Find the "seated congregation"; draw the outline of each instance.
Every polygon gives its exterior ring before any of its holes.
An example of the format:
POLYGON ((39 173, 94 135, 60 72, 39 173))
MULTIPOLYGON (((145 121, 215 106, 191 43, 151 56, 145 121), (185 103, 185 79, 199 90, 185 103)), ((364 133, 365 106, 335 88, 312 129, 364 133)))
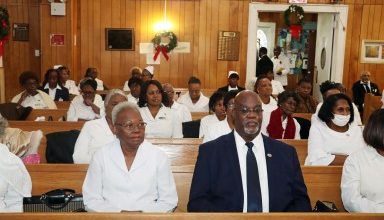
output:
MULTIPOLYGON (((310 212, 314 202, 310 196, 304 171, 307 166, 343 166, 340 185, 342 205, 339 209, 351 212, 384 213, 384 169, 384 110, 375 111, 363 128, 359 110, 342 88, 341 84, 328 81, 322 83, 320 88, 324 101, 319 103, 311 94, 312 82, 305 78, 299 80, 296 91, 284 91, 283 86, 275 86, 272 68, 261 68, 251 92, 239 86, 240 73, 229 70, 227 84, 210 95, 202 93, 201 82, 197 77, 191 77, 188 82, 188 91, 184 94, 176 94, 172 84, 154 80, 154 68, 149 66, 142 70, 137 67, 131 69, 131 77, 123 85, 124 89, 109 89, 98 76, 97 68, 88 68, 84 77, 77 86, 75 82, 69 79, 69 68, 48 69, 43 85, 39 85, 38 77, 33 72, 25 72, 20 75, 19 81, 24 90, 11 100, 19 106, 34 109, 58 109, 59 102, 70 101, 61 123, 78 123, 80 132, 74 141, 70 159, 80 167, 84 164, 88 164, 81 191, 85 208, 88 212, 173 212, 183 201, 188 212, 310 212), (187 169, 183 166, 175 167, 170 154, 160 146, 155 142, 167 139, 176 142, 190 136, 190 132, 199 140, 192 146, 196 155, 188 172, 193 172, 186 202, 181 200, 174 169, 187 169), (296 148, 289 145, 289 141, 298 141, 307 140, 305 163, 301 163, 296 148), (193 120, 193 115, 201 114, 199 120, 193 120), (309 115, 306 119, 299 116, 301 112, 309 115), (97 92, 102 90, 107 91, 103 94, 97 92)), ((39 149, 45 140, 43 136, 49 134, 36 127, 34 131, 8 127, 14 123, 1 116, 0 121, 0 212, 23 212, 23 197, 30 197, 34 183, 24 164, 39 163, 39 149)))

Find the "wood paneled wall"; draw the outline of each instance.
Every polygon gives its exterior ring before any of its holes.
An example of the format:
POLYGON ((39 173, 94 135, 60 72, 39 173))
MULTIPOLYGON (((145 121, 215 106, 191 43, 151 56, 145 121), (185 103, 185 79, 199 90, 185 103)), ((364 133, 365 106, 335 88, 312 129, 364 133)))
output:
MULTIPOLYGON (((67 15, 63 17, 49 16, 49 5, 46 0, 39 3, 39 17, 31 17, 30 9, 32 0, 0 0, 0 3, 8 5, 13 21, 20 20, 31 23, 36 21, 40 22, 41 31, 40 35, 42 52, 41 63, 41 75, 48 68, 56 64, 66 64, 72 69, 72 78, 79 80, 88 66, 95 66, 100 70, 100 78, 111 87, 120 87, 129 76, 128 70, 133 66, 145 67, 145 55, 139 54, 139 42, 149 42, 154 35, 153 24, 163 19, 163 0, 67 0, 67 15), (131 27, 135 28, 135 51, 106 51, 104 33, 106 27, 114 27, 118 28, 131 27), (65 47, 50 47, 48 38, 51 33, 65 33, 65 47)), ((191 54, 172 54, 170 61, 161 60, 161 65, 155 65, 155 78, 163 82, 169 81, 177 87, 186 87, 186 81, 193 74, 202 80, 204 88, 216 88, 226 83, 227 70, 238 70, 241 75, 241 84, 245 79, 248 25, 248 0, 168 0, 167 12, 168 18, 174 25, 173 29, 181 41, 191 42, 191 54), (240 61, 217 61, 217 36, 219 30, 240 31, 241 35, 240 54, 240 61)), ((359 73, 364 69, 372 72, 372 81, 377 82, 382 89, 384 85, 384 64, 360 64, 360 56, 361 40, 366 39, 373 39, 384 40, 384 0, 345 0, 341 2, 349 5, 349 19, 346 25, 347 36, 343 82, 348 89, 359 77, 359 73)), ((22 70, 31 69, 38 65, 34 64, 31 52, 34 45, 32 41, 20 43, 11 41, 6 47, 5 66, 7 85, 6 94, 9 99, 16 93, 15 88, 18 88, 17 77, 22 70)), ((308 3, 327 3, 331 0, 309 0, 308 3)), ((279 0, 275 2, 287 3, 287 0, 279 0)))

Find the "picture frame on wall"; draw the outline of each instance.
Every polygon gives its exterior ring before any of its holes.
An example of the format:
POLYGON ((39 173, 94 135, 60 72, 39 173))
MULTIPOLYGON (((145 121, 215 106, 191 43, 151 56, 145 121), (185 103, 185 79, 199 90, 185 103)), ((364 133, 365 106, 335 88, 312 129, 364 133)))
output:
POLYGON ((384 63, 384 40, 364 40, 362 41, 361 50, 361 63, 384 63))
POLYGON ((134 51, 135 49, 135 42, 134 29, 132 28, 105 28, 105 48, 106 50, 115 51, 134 51))

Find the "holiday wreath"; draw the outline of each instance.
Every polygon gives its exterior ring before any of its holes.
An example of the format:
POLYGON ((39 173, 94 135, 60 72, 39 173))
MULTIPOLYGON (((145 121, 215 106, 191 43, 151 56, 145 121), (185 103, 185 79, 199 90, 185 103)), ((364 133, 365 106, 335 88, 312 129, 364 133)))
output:
POLYGON ((297 5, 290 5, 286 11, 285 9, 284 16, 285 23, 287 26, 291 26, 291 24, 296 25, 294 24, 302 25, 304 17, 304 11, 302 7, 297 5))
POLYGON ((168 53, 172 51, 173 49, 177 47, 177 37, 173 32, 169 31, 163 31, 165 32, 157 33, 155 36, 151 41, 154 45, 155 51, 154 60, 157 60, 158 55, 161 53, 163 54, 167 61, 169 58, 168 53))
POLYGON ((10 29, 9 15, 7 9, 3 7, 0 7, 0 58, 3 54, 3 51, 5 42, 8 40, 10 29))

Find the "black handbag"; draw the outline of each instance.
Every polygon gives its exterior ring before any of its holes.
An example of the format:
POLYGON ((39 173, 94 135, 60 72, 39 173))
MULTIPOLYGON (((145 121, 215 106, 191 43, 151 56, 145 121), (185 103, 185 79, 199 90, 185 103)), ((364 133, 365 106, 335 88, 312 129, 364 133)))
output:
POLYGON ((23 199, 23 208, 24 212, 83 212, 85 211, 83 202, 83 198, 81 194, 75 194, 75 191, 71 189, 57 189, 48 192, 40 196, 36 196, 28 197, 23 199))
POLYGON ((322 201, 318 200, 316 203, 315 208, 314 206, 313 212, 338 212, 338 210, 336 206, 333 202, 326 201, 322 201))

